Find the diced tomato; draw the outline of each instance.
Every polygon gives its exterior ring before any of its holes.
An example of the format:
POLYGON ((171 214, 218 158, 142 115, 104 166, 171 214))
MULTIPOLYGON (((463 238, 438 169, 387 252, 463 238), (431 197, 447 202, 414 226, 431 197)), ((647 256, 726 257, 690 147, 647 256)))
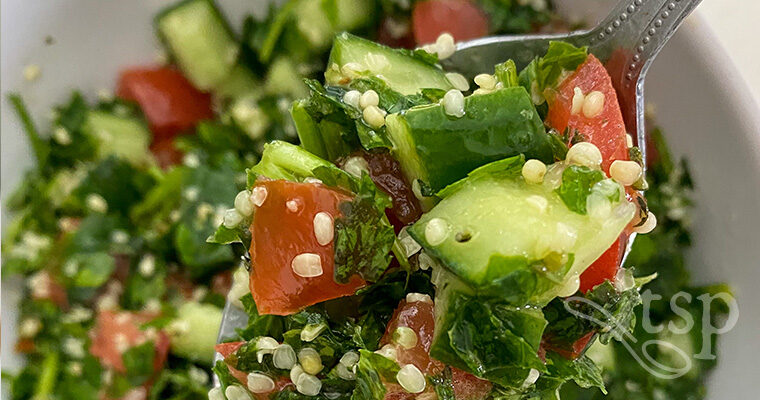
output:
MULTIPOLYGON (((154 319, 154 315, 143 313, 107 311, 102 311, 98 313, 91 345, 89 350, 91 354, 100 360, 101 364, 118 372, 122 373, 126 372, 122 357, 123 351, 141 344, 148 340, 148 334, 140 326, 154 319)), ((163 331, 157 331, 154 340, 156 351, 154 359, 154 370, 157 371, 161 369, 167 358, 169 346, 169 337, 163 331)))
POLYGON ((580 277, 580 290, 583 294, 589 291, 606 280, 614 280, 622 260, 627 244, 628 233, 623 233, 608 250, 607 250, 582 273, 580 277))
POLYGON ((571 133, 577 132, 585 136, 586 140, 597 146, 601 151, 603 158, 602 167, 605 172, 609 172, 609 166, 615 160, 628 160, 626 137, 626 130, 615 90, 610 77, 602 63, 594 55, 589 55, 587 60, 571 75, 560 84, 553 96, 549 96, 549 109, 547 117, 547 124, 562 133, 568 127, 571 133), (604 94, 605 98, 603 110, 600 114, 592 118, 585 117, 582 112, 572 115, 571 110, 575 87, 580 88, 585 95, 593 91, 598 91, 604 94))
MULTIPOLYGON (((215 347, 216 352, 220 353, 225 359, 239 349, 245 342, 240 341, 238 342, 233 342, 217 344, 215 347)), ((258 400, 268 400, 271 393, 279 392, 288 386, 289 386, 293 383, 287 377, 280 377, 275 383, 275 389, 271 392, 254 394, 254 397, 258 400)), ((228 364, 227 365, 232 376, 244 385, 247 385, 247 373, 239 370, 228 364)))
POLYGON ((412 22, 415 40, 419 44, 426 44, 435 42, 439 35, 446 32, 450 33, 456 41, 460 41, 478 38, 487 35, 489 24, 486 14, 473 2, 466 0, 426 0, 415 3, 412 15, 412 22))
MULTIPOLYGON (((439 373, 444 369, 444 364, 430 357, 429 352, 434 333, 434 305, 430 302, 419 301, 411 302, 403 300, 399 305, 387 327, 381 342, 381 346, 391 343, 393 333, 400 327, 406 327, 412 329, 417 335, 418 340, 416 345, 410 349, 406 349, 401 346, 396 345, 397 360, 400 365, 413 364, 427 375, 434 375, 439 373)), ((489 381, 481 379, 471 374, 452 367, 452 383, 457 399, 472 400, 482 400, 491 392, 492 385, 489 381)), ((395 384, 385 384, 388 391, 384 400, 393 400, 412 399, 416 397, 404 397, 409 394, 395 384)))
MULTIPOLYGON (((603 160, 602 165, 603 170, 608 173, 611 163, 615 160, 628 160, 625 125, 616 93, 609 75, 603 64, 594 55, 589 55, 588 59, 571 75, 560 84, 553 96, 549 96, 549 110, 546 124, 561 132, 568 128, 573 135, 576 131, 585 136, 586 140, 597 146, 601 151, 603 160), (595 90, 603 93, 605 97, 603 111, 593 118, 588 118, 581 113, 571 114, 572 102, 575 87, 580 88, 585 95, 595 90)), ((606 280, 614 279, 620 264, 627 241, 627 235, 623 234, 611 247, 582 274, 580 288, 584 293, 606 280)))
POLYGON ((155 140, 150 146, 150 149, 159 165, 161 168, 166 169, 174 165, 178 164, 182 161, 183 153, 174 147, 174 139, 170 137, 168 138, 155 140))
POLYGON ((377 186, 391 197, 393 206, 386 213, 391 223, 394 227, 397 233, 405 226, 417 221, 422 214, 422 210, 418 200, 406 180, 401 169, 400 163, 387 152, 363 152, 359 154, 368 162, 370 177, 377 186))
POLYGON ((589 343, 594 337, 596 335, 596 331, 591 331, 572 343, 553 343, 550 338, 544 338, 541 344, 543 351, 549 350, 558 354, 567 359, 574 360, 584 353, 589 343))
POLYGON ((136 68, 127 70, 121 73, 118 85, 117 95, 125 100, 137 101, 148 120, 151 128, 157 140, 168 138, 194 127, 199 121, 212 118, 211 96, 198 90, 175 68, 166 67, 156 68, 136 68))
POLYGON ((29 354, 33 352, 36 347, 33 339, 21 339, 17 341, 17 342, 14 348, 16 352, 24 354, 29 354))
POLYGON ((266 197, 262 204, 256 208, 254 220, 250 228, 252 235, 251 252, 252 266, 250 277, 250 288, 260 314, 290 315, 307 306, 335 298, 351 295, 366 284, 358 275, 354 276, 345 284, 336 283, 334 279, 334 241, 321 246, 315 237, 314 218, 317 213, 326 212, 335 220, 341 216, 339 204, 352 200, 350 196, 321 184, 288 182, 283 180, 263 180, 256 183, 257 190, 266 190, 266 197), (314 277, 302 277, 293 272, 292 263, 294 258, 305 253, 315 254, 319 256, 323 273, 314 277))

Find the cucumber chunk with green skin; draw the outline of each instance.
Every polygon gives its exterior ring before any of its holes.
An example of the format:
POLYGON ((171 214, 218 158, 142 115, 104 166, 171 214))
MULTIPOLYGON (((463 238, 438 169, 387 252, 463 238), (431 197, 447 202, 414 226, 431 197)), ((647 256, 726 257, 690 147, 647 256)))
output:
POLYGON ((343 85, 360 76, 374 76, 380 78, 387 83, 390 88, 405 95, 419 93, 421 89, 430 88, 448 90, 454 88, 446 77, 444 71, 439 67, 414 56, 409 50, 395 49, 346 33, 341 33, 335 37, 328 64, 328 69, 325 73, 326 83, 333 85, 343 85), (351 73, 346 73, 344 66, 350 63, 351 73))
POLYGON ((203 303, 189 302, 182 305, 179 309, 175 320, 169 325, 176 328, 171 330, 171 352, 180 357, 207 365, 211 365, 215 353, 214 348, 217 339, 218 329, 222 319, 222 310, 214 305, 203 303))
MULTIPOLYGON (((594 195, 594 200, 607 203, 594 205, 601 208, 585 215, 570 210, 548 179, 542 184, 529 184, 521 177, 522 157, 513 157, 484 166, 472 172, 469 177, 440 192, 443 200, 411 227, 408 232, 429 253, 441 260, 444 266, 481 294, 499 296, 514 305, 529 303, 540 305, 569 290, 582 272, 614 242, 633 217, 636 207, 621 196, 614 200, 594 195)), ((604 180, 605 185, 617 184, 610 180, 604 180)))
POLYGON ((118 116, 107 112, 99 111, 89 111, 85 122, 84 129, 87 134, 97 139, 98 147, 97 152, 99 158, 105 158, 112 154, 125 159, 135 166, 143 166, 151 162, 152 156, 149 150, 149 145, 152 137, 150 132, 143 122, 135 118, 118 116))
POLYGON ((199 89, 207 91, 211 90, 224 81, 237 62, 239 46, 234 38, 228 25, 212 0, 187 0, 169 8, 156 17, 156 23, 159 35, 187 78, 199 89))
POLYGON ((440 104, 414 107, 401 114, 390 115, 386 120, 388 135, 394 147, 394 152, 409 182, 421 179, 435 192, 464 177, 473 169, 494 161, 520 154, 549 163, 553 161, 553 153, 550 138, 526 91, 520 87, 510 87, 487 94, 465 97, 465 115, 459 119, 447 115, 440 104))

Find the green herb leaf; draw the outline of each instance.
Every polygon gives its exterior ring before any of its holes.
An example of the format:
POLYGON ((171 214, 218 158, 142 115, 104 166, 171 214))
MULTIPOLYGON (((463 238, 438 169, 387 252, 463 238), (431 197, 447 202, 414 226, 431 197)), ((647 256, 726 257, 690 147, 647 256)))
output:
POLYGON ((563 172, 561 185, 557 190, 557 192, 569 209, 580 214, 586 214, 586 201, 596 183, 602 181, 605 177, 603 172, 598 170, 593 170, 584 166, 571 165, 563 172))

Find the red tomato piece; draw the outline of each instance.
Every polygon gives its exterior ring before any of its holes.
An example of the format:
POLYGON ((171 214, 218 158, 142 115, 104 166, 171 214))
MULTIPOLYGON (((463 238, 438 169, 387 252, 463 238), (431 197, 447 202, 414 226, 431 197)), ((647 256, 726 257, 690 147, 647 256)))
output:
MULTIPOLYGON (((609 75, 603 64, 594 55, 589 55, 588 59, 571 75, 560 84, 553 96, 549 97, 549 110, 546 124, 561 132, 568 128, 573 132, 577 131, 585 136, 587 140, 597 146, 602 154, 602 169, 609 174, 609 168, 614 160, 628 160, 625 125, 616 93, 609 75), (575 87, 580 88, 585 95, 595 90, 603 93, 605 97, 604 106, 600 114, 592 118, 588 118, 581 113, 571 114, 572 102, 575 87)), ((624 234, 598 259, 581 275, 581 291, 585 292, 606 280, 613 280, 618 270, 627 241, 627 235, 624 234)))
POLYGON ((597 331, 591 331, 586 334, 571 344, 565 343, 552 343, 551 339, 543 341, 542 342, 541 346, 544 351, 549 350, 558 354, 567 359, 573 360, 576 359, 583 354, 590 341, 595 337, 597 331))
POLYGON ((412 31, 410 22, 407 20, 401 20, 396 17, 385 17, 382 21, 378 29, 376 41, 389 47, 413 49, 415 46, 415 42, 412 31))
POLYGON ((602 167, 605 172, 609 172, 609 166, 615 160, 628 160, 626 137, 626 130, 615 90, 610 77, 602 63, 594 55, 589 55, 587 60, 571 75, 560 84, 553 96, 549 97, 549 109, 546 122, 551 127, 562 133, 568 127, 572 132, 577 131, 585 136, 587 140, 597 146, 601 152, 603 157, 602 167), (587 118, 582 112, 571 116, 572 101, 575 87, 580 88, 585 95, 593 91, 598 91, 604 94, 605 98, 603 110, 600 114, 592 118, 587 118))
MULTIPOLYGON (((91 354, 100 360, 101 364, 118 372, 123 373, 127 372, 122 357, 123 352, 150 339, 147 331, 142 330, 140 326, 152 320, 156 317, 145 313, 102 311, 98 313, 91 345, 89 350, 91 354)), ((161 369, 167 358, 169 346, 169 337, 163 331, 157 331, 153 339, 156 349, 154 360, 154 370, 157 371, 161 369)))
MULTIPOLYGON (((384 335, 381 341, 381 345, 389 344, 396 329, 400 327, 406 327, 412 329, 417 335, 418 340, 416 345, 410 349, 406 349, 401 346, 395 345, 398 365, 413 364, 427 375, 434 375, 439 373, 445 368, 444 364, 430 357, 429 352, 434 333, 434 306, 432 302, 419 301, 411 302, 402 300, 387 327, 384 335)), ((489 381, 481 379, 471 374, 452 367, 452 383, 457 399, 470 400, 482 400, 491 392, 492 385, 489 381)), ((384 400, 402 400, 415 398, 401 388, 394 384, 386 384, 388 392, 384 400)))
POLYGON ((460 41, 478 38, 487 35, 489 28, 488 18, 482 10, 472 2, 467 0, 427 0, 415 3, 412 14, 412 21, 414 36, 417 44, 423 44, 434 43, 440 34, 447 32, 451 34, 456 41, 460 41))
POLYGON ((148 120, 151 128, 157 140, 173 136, 181 132, 194 127, 199 121, 212 118, 211 96, 198 90, 177 70, 171 67, 160 67, 156 68, 136 68, 127 70, 121 73, 119 80, 117 94, 121 98, 137 102, 148 120))
POLYGON ((150 149, 159 165, 161 168, 166 169, 181 162, 184 154, 175 147, 173 138, 166 138, 164 139, 155 140, 150 146, 150 149))
POLYGON ((335 298, 352 295, 367 283, 358 276, 354 276, 345 284, 336 283, 334 279, 334 250, 333 241, 325 245, 318 244, 314 231, 314 218, 317 213, 326 212, 334 219, 340 218, 339 204, 353 199, 348 195, 320 184, 291 182, 282 180, 261 180, 256 185, 256 189, 266 192, 264 202, 255 209, 255 217, 251 226, 252 240, 250 251, 252 262, 250 278, 250 288, 260 314, 289 315, 307 306, 335 298), (323 274, 313 277, 302 277, 293 272, 292 263, 294 258, 305 253, 317 254, 320 259, 323 274))

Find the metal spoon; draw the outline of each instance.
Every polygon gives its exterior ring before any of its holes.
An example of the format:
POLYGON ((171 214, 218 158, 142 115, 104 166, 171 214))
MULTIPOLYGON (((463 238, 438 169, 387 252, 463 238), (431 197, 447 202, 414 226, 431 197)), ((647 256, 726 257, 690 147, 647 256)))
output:
MULTIPOLYGON (((604 62, 608 62, 614 55, 616 64, 622 67, 610 71, 628 130, 636 133, 636 143, 646 143, 646 133, 644 123, 644 79, 652 61, 687 16, 691 13, 702 0, 625 0, 618 3, 610 14, 596 27, 590 30, 573 32, 568 34, 540 35, 518 35, 489 37, 458 43, 456 53, 442 62, 445 69, 462 73, 470 78, 491 68, 497 64, 513 58, 519 68, 526 66, 533 58, 546 52, 550 41, 565 41, 578 46, 589 46, 589 51, 604 62)), ((235 329, 246 327, 248 315, 228 301, 225 307, 217 343, 236 337, 235 329)), ((646 147, 641 145, 642 157, 646 160, 646 147)), ((631 236, 626 256, 635 237, 631 236)), ((214 386, 219 386, 218 378, 214 376, 214 386)), ((216 352, 215 361, 223 358, 216 352)))

